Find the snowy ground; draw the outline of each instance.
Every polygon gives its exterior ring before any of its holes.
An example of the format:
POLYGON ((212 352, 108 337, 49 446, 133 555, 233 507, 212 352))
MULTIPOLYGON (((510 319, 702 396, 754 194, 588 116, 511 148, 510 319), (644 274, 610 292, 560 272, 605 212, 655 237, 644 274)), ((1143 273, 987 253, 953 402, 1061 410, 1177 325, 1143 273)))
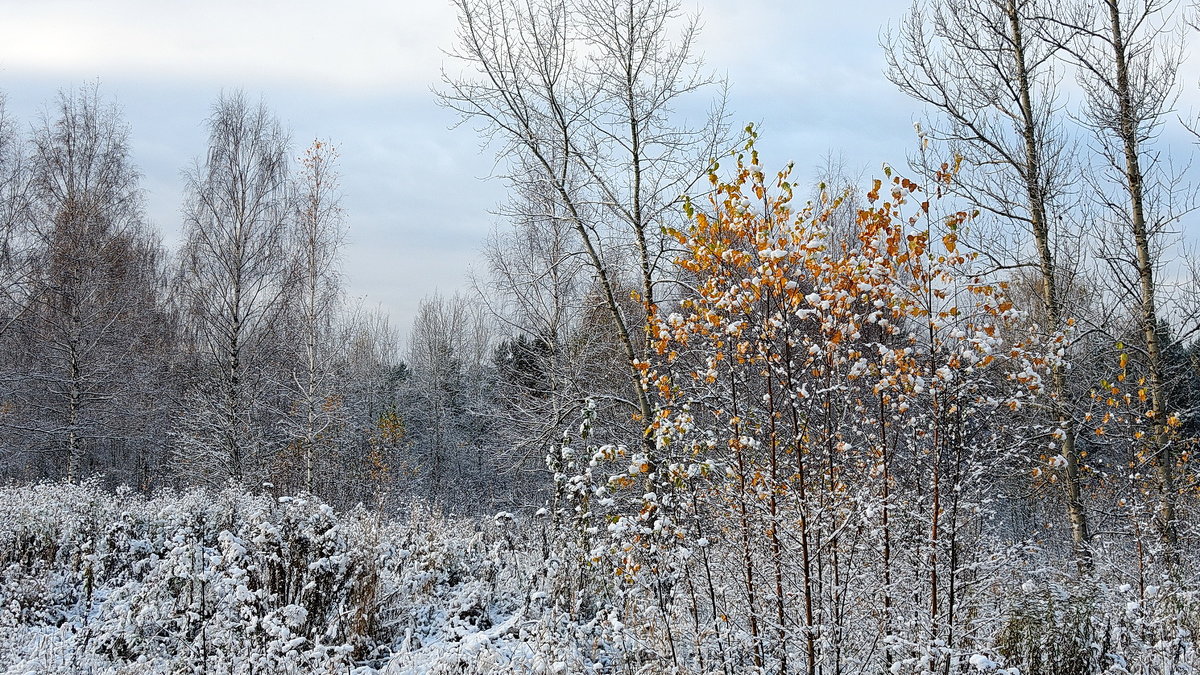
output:
POLYGON ((0 570, 0 671, 8 673, 145 672, 351 672, 362 673, 497 672, 588 672, 605 668, 604 647, 615 637, 597 621, 566 624, 548 618, 568 615, 547 607, 546 555, 513 547, 514 519, 448 521, 427 512, 404 523, 385 523, 363 511, 340 515, 317 501, 201 491, 146 500, 131 494, 108 495, 91 487, 44 485, 0 490, 0 570), (594 654, 581 653, 578 644, 592 644, 594 654))
MULTIPOLYGON (((317 500, 248 494, 233 490, 162 495, 149 500, 127 492, 111 494, 92 486, 46 485, 0 488, 0 673, 404 673, 658 673, 668 671, 676 649, 695 651, 679 656, 680 672, 752 672, 738 623, 726 620, 720 662, 703 632, 687 633, 687 609, 665 618, 644 596, 603 583, 605 576, 571 561, 540 518, 449 519, 415 508, 407 520, 389 521, 361 509, 341 514, 317 500), (674 646, 662 642, 674 630, 674 646)), ((978 617, 977 626, 1002 626, 1001 633, 976 635, 974 645, 954 651, 935 641, 923 645, 903 634, 864 638, 863 665, 888 663, 896 675, 942 671, 938 657, 956 673, 1019 673, 1003 664, 1002 651, 1029 661, 1049 647, 1076 646, 1097 669, 1069 672, 1183 674, 1200 672, 1192 636, 1200 598, 1183 586, 1134 588, 1098 580, 1086 599, 1067 586, 1033 580, 996 587, 995 608, 1008 601, 1017 614, 978 617), (883 645, 899 658, 879 657, 883 645)))

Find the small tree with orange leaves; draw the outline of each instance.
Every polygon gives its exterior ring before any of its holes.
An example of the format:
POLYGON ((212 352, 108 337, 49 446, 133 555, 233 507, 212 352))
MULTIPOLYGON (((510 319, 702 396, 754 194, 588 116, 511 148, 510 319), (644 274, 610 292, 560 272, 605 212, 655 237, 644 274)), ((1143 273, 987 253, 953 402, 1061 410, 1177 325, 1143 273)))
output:
MULTIPOLYGON (((971 601, 966 576, 979 573, 981 549, 966 540, 982 531, 989 475, 1021 461, 1011 450, 1014 431, 997 424, 996 412, 1023 406, 1039 394, 1047 360, 1034 346, 1007 341, 1001 328, 1018 315, 1000 287, 973 273, 972 257, 957 248, 957 232, 970 218, 961 212, 937 219, 917 184, 887 172, 889 182, 876 181, 857 217, 857 237, 836 244, 830 239, 826 220, 841 200, 828 196, 797 209, 786 170, 768 182, 750 142, 727 183, 714 174, 707 209, 687 204, 691 227, 671 233, 683 251, 676 264, 694 286, 671 313, 651 306, 647 328, 657 359, 640 364, 657 403, 651 425, 654 453, 626 456, 622 448, 605 448, 592 457, 592 467, 617 459, 630 466, 594 490, 600 495, 635 486, 643 494, 624 507, 611 495, 591 505, 607 504, 608 540, 593 550, 593 562, 609 561, 624 579, 656 596, 675 667, 709 670, 753 663, 758 667, 812 673, 823 662, 868 668, 891 665, 903 673, 959 661, 981 641, 962 618, 971 601), (873 576, 879 583, 852 583, 873 576)), ((934 199, 953 175, 948 165, 938 177, 934 199)))

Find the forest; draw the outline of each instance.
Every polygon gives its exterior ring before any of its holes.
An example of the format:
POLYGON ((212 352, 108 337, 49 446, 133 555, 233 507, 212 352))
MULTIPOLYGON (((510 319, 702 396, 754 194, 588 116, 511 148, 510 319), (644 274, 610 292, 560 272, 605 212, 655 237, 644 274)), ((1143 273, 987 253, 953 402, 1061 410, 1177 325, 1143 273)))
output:
POLYGON ((168 247, 148 218, 129 125, 102 83, 63 89, 39 119, 15 119, 0 100, 0 665, 9 673, 701 673, 1107 675, 1200 673, 1200 466, 1200 262, 1193 250, 1199 193, 1189 162, 1200 138, 1200 119, 1178 105, 1181 92, 1200 86, 1179 75, 1200 22, 1194 6, 1168 0, 921 0, 879 34, 887 78, 919 115, 908 157, 890 157, 863 180, 831 165, 813 182, 771 152, 772 136, 729 112, 729 83, 697 51, 701 18, 675 0, 452 0, 459 24, 433 97, 493 153, 505 196, 467 291, 425 297, 406 333, 346 292, 342 259, 348 222, 337 141, 295 144, 283 120, 254 93, 228 89, 214 101, 180 199, 181 245, 168 247))

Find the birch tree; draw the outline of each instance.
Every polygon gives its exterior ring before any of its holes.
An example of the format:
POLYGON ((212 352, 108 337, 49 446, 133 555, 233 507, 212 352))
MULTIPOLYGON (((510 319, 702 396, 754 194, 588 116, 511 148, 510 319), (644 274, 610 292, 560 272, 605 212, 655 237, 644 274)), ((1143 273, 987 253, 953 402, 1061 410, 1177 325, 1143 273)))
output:
POLYGON ((283 313, 291 289, 293 269, 285 253, 289 208, 288 139, 280 123, 262 103, 252 106, 241 92, 220 96, 208 121, 209 149, 188 174, 180 290, 202 371, 192 391, 192 407, 180 439, 189 460, 199 460, 212 448, 219 449, 218 463, 224 475, 238 481, 255 468, 258 453, 266 449, 266 365, 268 353, 277 346, 283 313))
POLYGON ((638 376, 647 355, 647 343, 639 328, 641 317, 629 315, 622 302, 624 274, 632 276, 639 301, 651 307, 662 297, 662 227, 675 222, 679 197, 700 177, 725 135, 719 87, 711 114, 692 122, 681 120, 677 110, 696 97, 704 104, 718 82, 701 71, 695 49, 696 19, 684 17, 675 1, 547 0, 527 3, 510 0, 456 0, 459 28, 452 69, 444 71, 441 101, 479 129, 506 161, 504 178, 542 193, 553 206, 543 215, 564 220, 576 236, 575 245, 586 261, 616 331, 624 362, 628 409, 644 422, 650 418, 651 402, 638 376), (613 261, 635 260, 631 269, 613 261))
MULTIPOLYGON (((582 326, 584 300, 590 268, 578 251, 573 230, 564 218, 555 217, 555 200, 531 185, 522 185, 505 211, 505 216, 485 245, 484 254, 489 274, 485 284, 477 288, 506 339, 501 340, 492 359, 498 371, 495 405, 489 407, 506 472, 531 473, 545 471, 545 448, 559 439, 566 426, 572 426, 579 406, 587 396, 599 393, 593 374, 603 366, 590 357, 584 340, 577 339, 582 326)), ((515 484, 520 492, 529 487, 545 488, 545 481, 522 480, 515 484)))
POLYGON ((301 172, 298 181, 290 239, 291 251, 296 267, 292 310, 298 330, 297 356, 289 384, 293 392, 291 409, 284 419, 288 432, 300 446, 303 457, 303 488, 312 494, 315 487, 317 464, 331 454, 342 405, 336 392, 334 380, 336 362, 333 338, 340 291, 339 252, 342 239, 339 179, 336 170, 337 151, 327 143, 317 140, 307 149, 300 160, 301 172))
POLYGON ((154 386, 162 381, 159 367, 163 364, 161 246, 144 225, 138 175, 129 158, 128 129, 113 106, 102 103, 95 87, 63 93, 33 132, 30 153, 26 307, 19 317, 21 379, 18 408, 8 425, 18 431, 28 452, 54 457, 48 464, 34 459, 33 464, 54 468, 70 482, 82 479, 87 457, 105 449, 124 454, 146 441, 143 423, 157 406, 154 386))
POLYGON ((19 315, 18 308, 24 305, 21 290, 27 281, 27 258, 22 253, 28 241, 24 228, 29 218, 29 182, 28 166, 21 137, 17 133, 15 121, 8 115, 5 96, 0 92, 0 340, 19 315))
MULTIPOLYGON (((13 397, 15 384, 19 377, 17 366, 17 341, 13 328, 28 306, 25 292, 28 282, 29 256, 24 252, 28 242, 27 225, 29 221, 29 179, 22 141, 7 110, 4 96, 0 93, 0 364, 0 420, 0 426, 15 412, 13 397)), ((0 453, 0 463, 6 465, 16 459, 11 451, 0 453)))

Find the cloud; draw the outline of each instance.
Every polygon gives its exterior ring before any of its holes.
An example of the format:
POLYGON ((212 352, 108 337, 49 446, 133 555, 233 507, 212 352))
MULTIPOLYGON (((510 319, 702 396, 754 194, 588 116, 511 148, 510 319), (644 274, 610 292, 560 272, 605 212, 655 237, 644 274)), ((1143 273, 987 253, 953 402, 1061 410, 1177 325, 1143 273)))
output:
POLYGON ((0 70, 56 76, 92 77, 121 72, 123 76, 197 80, 251 86, 282 81, 347 89, 426 89, 436 79, 442 56, 439 48, 453 41, 454 13, 446 2, 386 2, 374 0, 345 0, 336 3, 319 0, 209 0, 201 3, 164 0, 42 0, 8 3, 0 27, 0 70))

